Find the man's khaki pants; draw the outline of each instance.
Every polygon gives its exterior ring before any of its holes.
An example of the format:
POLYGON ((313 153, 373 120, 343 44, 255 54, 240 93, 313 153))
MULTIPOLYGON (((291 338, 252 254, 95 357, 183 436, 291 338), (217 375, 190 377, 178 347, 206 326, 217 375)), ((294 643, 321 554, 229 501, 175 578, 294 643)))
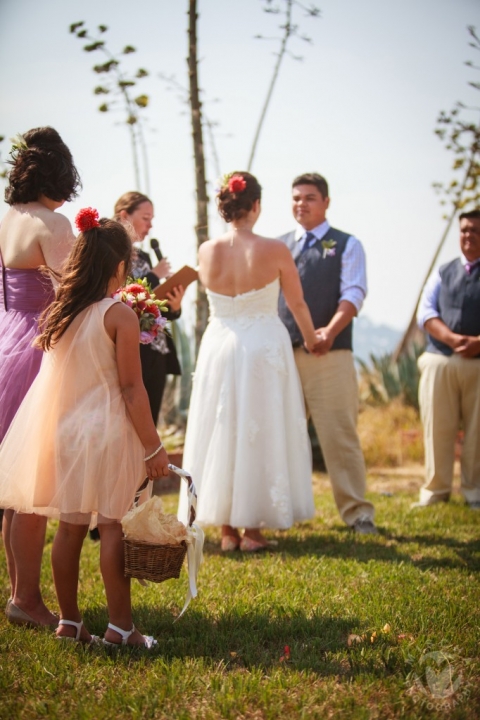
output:
POLYGON ((448 356, 426 352, 417 360, 421 374, 419 390, 419 400, 424 433, 425 457, 425 483, 420 492, 420 503, 427 505, 444 500, 448 500, 452 488, 455 445, 456 435, 462 422, 464 431, 464 442, 461 460, 461 492, 468 502, 480 502, 480 358, 469 359, 456 355, 448 356))
POLYGON ((294 354, 302 385, 308 412, 311 417, 316 430, 331 483, 335 500, 340 514, 345 523, 351 525, 360 517, 373 520, 374 512, 373 504, 365 500, 366 476, 364 460, 356 428, 358 412, 358 383, 351 350, 336 350, 320 357, 308 354, 301 348, 295 348, 294 354))

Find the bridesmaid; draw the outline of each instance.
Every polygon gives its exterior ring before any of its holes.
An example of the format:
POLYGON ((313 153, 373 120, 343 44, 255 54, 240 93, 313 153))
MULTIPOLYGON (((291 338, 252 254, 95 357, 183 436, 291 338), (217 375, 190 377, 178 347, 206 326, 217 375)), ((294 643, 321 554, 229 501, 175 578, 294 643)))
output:
MULTIPOLYGON (((0 226, 0 442, 4 438, 16 412, 38 372, 43 353, 31 345, 38 332, 38 317, 55 296, 51 280, 42 273, 41 268, 46 265, 58 272, 69 252, 75 238, 69 221, 55 210, 76 196, 80 181, 71 153, 56 130, 48 126, 30 130, 17 138, 11 152, 11 166, 4 198, 10 207, 0 226)), ((5 611, 10 622, 18 624, 56 626, 57 618, 44 604, 40 589, 40 573, 47 518, 32 514, 15 514, 13 510, 5 509, 3 521, 3 537, 12 592, 5 611)))

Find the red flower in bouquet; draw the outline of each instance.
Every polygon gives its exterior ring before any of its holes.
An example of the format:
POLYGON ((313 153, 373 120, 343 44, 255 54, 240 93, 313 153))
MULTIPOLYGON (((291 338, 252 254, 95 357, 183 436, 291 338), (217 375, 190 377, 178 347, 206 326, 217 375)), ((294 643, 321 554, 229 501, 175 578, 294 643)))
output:
POLYGON ((167 309, 167 303, 156 299, 147 281, 140 279, 134 282, 129 281, 127 285, 113 294, 113 298, 120 300, 133 309, 139 319, 140 329, 140 342, 143 344, 150 344, 159 332, 163 332, 167 321, 161 314, 161 311, 167 309))
POLYGON ((97 210, 91 207, 87 207, 80 210, 76 216, 75 221, 76 226, 80 232, 84 232, 100 226, 99 219, 99 214, 97 210))
POLYGON ((230 192, 235 193, 239 193, 243 192, 246 188, 247 183, 244 178, 240 175, 233 175, 228 182, 228 188, 230 192))

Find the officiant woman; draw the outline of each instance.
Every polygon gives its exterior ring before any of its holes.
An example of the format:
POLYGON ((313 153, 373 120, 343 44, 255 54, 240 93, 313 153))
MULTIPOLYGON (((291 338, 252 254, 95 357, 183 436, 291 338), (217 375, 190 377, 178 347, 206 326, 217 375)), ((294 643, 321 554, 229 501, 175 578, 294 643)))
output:
MULTIPOLYGON (((181 370, 174 342, 169 334, 159 333, 158 337, 150 344, 140 346, 143 381, 148 394, 153 420, 157 424, 166 382, 167 375, 181 375, 181 370)), ((154 208, 151 200, 144 194, 134 191, 123 194, 117 201, 114 210, 115 219, 132 226, 134 231, 134 242, 138 243, 144 240, 150 232, 154 215, 154 208)), ((170 265, 164 257, 153 267, 149 254, 136 245, 132 261, 132 274, 135 279, 146 279, 153 289, 158 286, 161 280, 170 274, 170 265)), ((169 310, 166 314, 167 319, 171 321, 177 320, 181 314, 181 302, 185 291, 180 285, 167 295, 169 310)))

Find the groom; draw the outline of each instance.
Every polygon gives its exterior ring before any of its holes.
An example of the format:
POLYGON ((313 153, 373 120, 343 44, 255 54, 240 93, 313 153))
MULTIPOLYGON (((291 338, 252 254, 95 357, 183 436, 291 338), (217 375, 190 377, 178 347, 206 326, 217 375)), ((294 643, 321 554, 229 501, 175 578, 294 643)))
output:
POLYGON ((301 279, 305 300, 310 310, 319 339, 316 356, 304 351, 302 337, 281 293, 279 303, 279 313, 290 334, 307 407, 317 433, 339 513, 346 524, 360 534, 379 532, 373 522, 374 508, 365 498, 366 476, 364 460, 356 428, 358 409, 358 387, 352 352, 352 321, 359 311, 366 295, 366 275, 364 251, 359 241, 354 237, 330 226, 325 216, 329 205, 328 184, 322 176, 316 173, 307 173, 296 178, 292 185, 293 214, 298 224, 297 229, 281 237, 292 253, 301 279))

